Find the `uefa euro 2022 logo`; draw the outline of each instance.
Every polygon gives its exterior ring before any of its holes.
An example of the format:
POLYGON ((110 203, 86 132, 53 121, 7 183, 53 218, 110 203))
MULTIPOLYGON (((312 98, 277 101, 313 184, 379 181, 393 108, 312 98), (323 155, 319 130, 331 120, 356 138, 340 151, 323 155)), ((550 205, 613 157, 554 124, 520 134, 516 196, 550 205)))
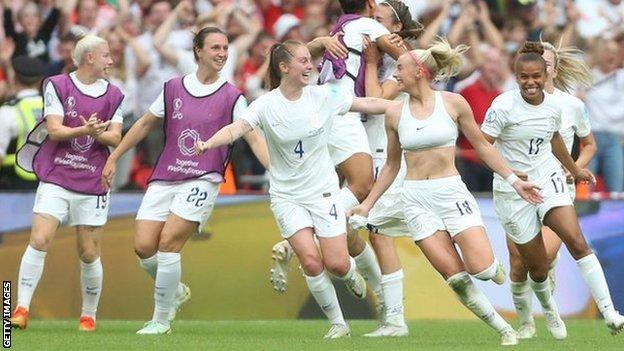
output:
POLYGON ((75 99, 73 96, 69 96, 66 100, 65 106, 66 104, 66 110, 65 114, 70 117, 72 118, 76 118, 78 114, 77 113, 74 108, 76 103, 75 99))
POLYGON ((172 114, 172 119, 182 119, 183 117, 183 115, 180 110, 182 106, 182 100, 179 98, 175 98, 173 102, 174 106, 174 110, 172 114))
POLYGON ((192 129, 184 129, 178 138, 178 146, 181 153, 186 156, 195 156, 195 146, 196 142, 200 140, 200 136, 198 132, 192 129))

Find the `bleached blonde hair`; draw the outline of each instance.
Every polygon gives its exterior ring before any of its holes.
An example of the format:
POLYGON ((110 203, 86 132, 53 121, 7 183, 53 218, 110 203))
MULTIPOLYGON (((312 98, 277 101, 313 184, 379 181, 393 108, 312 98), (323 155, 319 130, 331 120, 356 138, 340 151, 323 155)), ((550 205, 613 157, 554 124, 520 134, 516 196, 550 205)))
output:
POLYGON ((464 62, 463 55, 469 48, 468 46, 461 44, 453 48, 446 39, 442 37, 438 37, 427 49, 417 49, 409 52, 410 56, 420 65, 424 66, 428 72, 429 78, 434 81, 443 82, 458 74, 464 62))
POLYGON ((98 36, 94 35, 86 35, 78 40, 72 52, 72 60, 76 66, 79 66, 83 61, 86 54, 93 51, 96 47, 102 44, 106 44, 107 42, 106 40, 98 36))
POLYGON ((592 75, 590 69, 584 59, 584 52, 576 47, 562 47, 560 43, 557 48, 550 43, 541 41, 544 49, 553 53, 555 62, 554 68, 558 74, 554 79, 554 84, 557 88, 568 92, 578 87, 592 87, 592 75))

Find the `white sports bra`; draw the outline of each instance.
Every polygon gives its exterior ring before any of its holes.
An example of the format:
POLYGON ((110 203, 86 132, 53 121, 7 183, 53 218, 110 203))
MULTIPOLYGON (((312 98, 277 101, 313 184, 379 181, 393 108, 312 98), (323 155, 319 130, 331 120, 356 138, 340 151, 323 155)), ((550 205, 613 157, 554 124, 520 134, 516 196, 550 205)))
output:
POLYGON ((435 102, 433 111, 430 116, 424 119, 417 119, 412 115, 409 105, 409 99, 405 99, 402 109, 398 127, 398 134, 400 143, 403 150, 410 151, 415 151, 433 148, 439 148, 455 146, 458 135, 458 129, 455 122, 445 109, 441 92, 435 90, 435 102))

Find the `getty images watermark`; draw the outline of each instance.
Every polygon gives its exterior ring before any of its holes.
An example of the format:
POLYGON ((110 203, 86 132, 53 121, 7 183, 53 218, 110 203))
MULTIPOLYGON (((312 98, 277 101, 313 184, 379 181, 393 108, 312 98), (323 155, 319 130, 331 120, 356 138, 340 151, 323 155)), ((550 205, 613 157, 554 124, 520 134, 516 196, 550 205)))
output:
POLYGON ((3 288, 2 301, 3 307, 2 311, 3 317, 3 348, 11 348, 11 326, 10 322, 11 312, 11 281, 3 281, 3 288))

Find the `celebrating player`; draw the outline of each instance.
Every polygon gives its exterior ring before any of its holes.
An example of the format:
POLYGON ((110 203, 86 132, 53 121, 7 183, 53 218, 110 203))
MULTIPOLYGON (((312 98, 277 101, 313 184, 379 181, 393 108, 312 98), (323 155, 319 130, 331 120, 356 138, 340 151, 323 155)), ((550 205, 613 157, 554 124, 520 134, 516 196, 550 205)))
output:
MULTIPOLYGON (((592 80, 590 71, 583 59, 582 53, 579 49, 556 47, 549 43, 543 41, 544 51, 543 56, 547 66, 547 73, 544 88, 546 92, 559 98, 562 102, 561 128, 559 132, 564 141, 567 151, 571 153, 575 134, 579 138, 581 149, 576 163, 581 169, 586 167, 596 151, 596 143, 591 132, 586 108, 583 102, 566 91, 579 86, 590 86, 592 80)), ((528 271, 523 264, 519 253, 511 239, 507 238, 507 242, 510 255, 510 275, 512 295, 520 323, 517 336, 522 339, 533 338, 536 334, 535 324, 532 314, 532 298, 531 289, 527 280, 528 271)), ((542 232, 544 243, 549 259, 549 277, 554 288, 554 268, 558 259, 558 253, 562 243, 560 238, 549 229, 545 228, 542 232)), ((574 178, 568 173, 566 179, 570 197, 574 201, 575 191, 574 178)))
MULTIPOLYGON (((165 145, 150 179, 150 183, 137 214, 135 232, 135 251, 139 257, 140 265, 155 281, 155 305, 153 317, 137 334, 164 334, 170 332, 170 324, 180 306, 190 298, 190 289, 180 282, 181 270, 180 251, 191 235, 201 229, 211 215, 231 150, 226 146, 215 149, 202 156, 196 156, 195 143, 201 138, 209 137, 242 113, 246 107, 246 102, 239 90, 218 76, 228 57, 228 41, 225 33, 215 27, 205 27, 194 36, 193 48, 198 70, 183 77, 174 78, 165 83, 163 90, 141 119, 135 123, 109 158, 102 174, 102 181, 108 188, 113 178, 117 160, 128 150, 145 138, 150 131, 156 127, 159 118, 164 118, 165 145)), ((257 155, 266 155, 266 147, 261 137, 251 132, 246 139, 257 155)), ((266 159, 261 156, 260 160, 266 164, 266 159)))
POLYGON ((81 272, 82 310, 78 330, 94 331, 96 327, 96 313, 102 288, 103 272, 100 256, 100 235, 107 220, 109 194, 101 184, 99 175, 109 154, 108 146, 116 146, 121 138, 122 112, 120 106, 124 97, 118 88, 106 81, 107 70, 112 64, 108 43, 100 37, 88 35, 78 41, 72 53, 72 58, 78 69, 71 73, 50 77, 44 81, 44 106, 43 119, 30 134, 27 142, 18 154, 18 164, 26 170, 34 172, 40 181, 33 210, 33 220, 29 244, 22 258, 19 271, 18 303, 10 324, 24 330, 27 326, 31 299, 43 272, 45 257, 58 226, 65 221, 76 229, 81 272))
POLYGON ((224 146, 255 129, 260 128, 266 137, 270 158, 270 185, 271 207, 283 238, 287 239, 300 261, 308 287, 332 325, 325 338, 338 338, 348 336, 350 332, 342 314, 336 293, 326 270, 344 281, 351 293, 358 298, 364 298, 366 294, 366 282, 356 270, 355 262, 348 254, 345 231, 346 225, 344 209, 339 199, 338 179, 327 148, 327 140, 334 120, 349 111, 368 113, 383 113, 391 102, 386 100, 367 98, 355 98, 350 94, 328 85, 318 86, 309 86, 310 75, 313 69, 309 49, 298 41, 286 41, 271 48, 268 76, 268 84, 271 91, 254 101, 240 119, 219 131, 207 141, 198 143, 197 150, 201 152, 224 146), (314 240, 314 236, 318 237, 320 252, 314 240))
MULTIPOLYGON (((344 14, 339 17, 331 32, 331 36, 339 36, 341 43, 347 48, 348 56, 337 57, 328 52, 324 55, 318 82, 330 84, 342 92, 361 97, 365 96, 364 75, 366 64, 362 51, 363 40, 366 36, 376 43, 381 50, 395 59, 406 50, 403 46, 396 45, 392 39, 389 30, 378 22, 371 18, 374 14, 377 6, 374 0, 339 0, 344 14)), ((365 130, 360 121, 362 114, 351 112, 335 120, 329 138, 329 150, 333 163, 345 180, 346 186, 341 189, 339 198, 345 211, 361 202, 367 195, 373 185, 373 163, 365 130)), ((348 230, 347 235, 349 254, 355 258, 358 270, 366 279, 374 292, 379 296, 380 292, 381 271, 373 250, 359 236, 355 230, 348 230)), ((288 263, 292 255, 292 250, 284 240, 273 247, 274 264, 271 273, 271 280, 277 292, 284 292, 287 284, 288 263)))
POLYGON ((472 282, 469 273, 481 280, 491 280, 501 285, 505 279, 505 272, 493 253, 487 237, 476 201, 462 181, 454 164, 456 138, 459 128, 473 145, 481 158, 490 168, 503 175, 522 197, 535 204, 541 200, 533 184, 520 180, 506 165, 502 158, 479 132, 468 103, 458 94, 434 91, 430 86, 432 80, 444 81, 457 73, 462 63, 462 53, 468 48, 462 45, 453 48, 443 39, 439 39, 426 50, 414 50, 402 55, 397 62, 395 77, 401 90, 409 93, 410 97, 401 104, 388 108, 385 124, 388 142, 387 149, 387 159, 371 192, 364 202, 353 209, 352 213, 366 217, 373 206, 394 180, 400 168, 402 148, 407 167, 402 196, 407 224, 412 237, 433 266, 444 278, 463 304, 500 334, 502 345, 517 345, 516 334, 512 327, 496 312, 491 304, 472 282), (462 252, 463 261, 454 245, 458 245, 462 252))
POLYGON ((513 169, 524 173, 541 188, 544 202, 538 205, 525 203, 498 175, 494 179, 494 203, 496 212, 509 238, 513 241, 528 272, 529 285, 542 305, 548 330, 555 339, 567 338, 567 330, 559 315, 548 276, 550 261, 541 232, 542 226, 547 225, 564 242, 575 260, 609 329, 614 333, 621 331, 624 326, 624 318, 614 308, 601 265, 587 244, 580 228, 563 172, 557 158, 577 181, 594 181, 593 175, 588 171, 579 167, 572 159, 559 132, 562 128, 562 101, 555 95, 545 94, 543 90, 547 79, 547 64, 543 57, 544 49, 540 43, 527 42, 521 50, 515 64, 516 78, 520 89, 504 93, 495 99, 487 113, 482 130, 488 140, 493 143, 513 169))

